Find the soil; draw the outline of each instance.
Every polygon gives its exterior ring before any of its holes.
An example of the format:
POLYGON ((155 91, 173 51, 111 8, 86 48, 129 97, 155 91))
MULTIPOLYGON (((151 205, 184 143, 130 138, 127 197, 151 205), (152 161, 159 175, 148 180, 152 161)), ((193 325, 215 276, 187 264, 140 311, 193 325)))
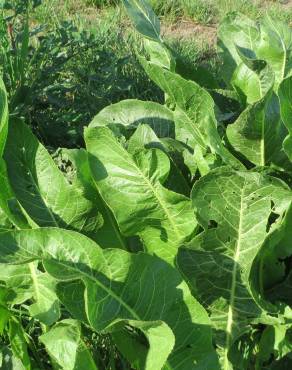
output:
POLYGON ((201 41, 213 46, 216 42, 216 36, 217 30, 216 25, 212 26, 212 25, 208 26, 195 23, 191 21, 181 20, 172 25, 166 24, 168 25, 162 24, 161 27, 161 32, 162 36, 169 38, 184 39, 196 39, 197 41, 201 41))

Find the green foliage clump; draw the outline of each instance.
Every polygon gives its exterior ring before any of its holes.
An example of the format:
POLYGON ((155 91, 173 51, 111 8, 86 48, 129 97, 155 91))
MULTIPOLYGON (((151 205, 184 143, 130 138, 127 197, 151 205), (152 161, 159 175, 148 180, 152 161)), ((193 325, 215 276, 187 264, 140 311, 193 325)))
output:
POLYGON ((48 26, 34 24, 34 16, 40 14, 42 6, 30 12, 28 7, 23 5, 22 9, 13 7, 14 12, 7 14, 8 9, 2 13, 1 24, 2 41, 1 46, 1 67, 10 103, 10 112, 19 117, 24 117, 33 128, 43 142, 52 147, 82 145, 82 136, 83 126, 92 119, 95 113, 112 102, 116 102, 122 99, 139 96, 145 99, 161 100, 162 96, 160 91, 149 80, 142 70, 135 56, 133 48, 134 39, 131 34, 122 34, 119 14, 110 14, 104 19, 89 27, 85 20, 81 22, 62 19, 48 26))
POLYGON ((60 148, 54 159, 17 112, 9 115, 9 104, 13 103, 14 89, 8 97, 4 83, 0 80, 0 362, 1 368, 38 369, 102 369, 173 370, 289 369, 292 364, 291 288, 292 226, 292 107, 292 63, 291 28, 268 16, 259 23, 235 12, 226 16, 218 31, 218 46, 221 65, 217 78, 204 66, 194 66, 189 60, 179 58, 161 36, 159 19, 145 0, 123 0, 126 10, 141 38, 144 52, 136 56, 150 79, 164 92, 164 103, 127 98, 102 109, 84 130, 84 147, 60 148))

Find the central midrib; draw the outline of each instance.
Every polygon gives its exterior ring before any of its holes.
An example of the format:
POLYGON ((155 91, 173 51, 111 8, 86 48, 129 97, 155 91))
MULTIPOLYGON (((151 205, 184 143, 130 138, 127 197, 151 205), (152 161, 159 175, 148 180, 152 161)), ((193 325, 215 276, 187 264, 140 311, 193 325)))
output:
POLYGON ((244 190, 245 184, 244 182, 241 192, 240 212, 239 214, 238 237, 235 251, 233 260, 234 260, 233 268, 232 273, 232 278, 230 294, 230 300, 228 309, 228 313, 226 329, 226 341, 224 353, 224 369, 227 370, 229 369, 228 352, 231 343, 231 339, 233 323, 233 311, 235 299, 236 281, 237 270, 239 258, 240 257, 241 245, 242 224, 243 216, 243 210, 244 190))

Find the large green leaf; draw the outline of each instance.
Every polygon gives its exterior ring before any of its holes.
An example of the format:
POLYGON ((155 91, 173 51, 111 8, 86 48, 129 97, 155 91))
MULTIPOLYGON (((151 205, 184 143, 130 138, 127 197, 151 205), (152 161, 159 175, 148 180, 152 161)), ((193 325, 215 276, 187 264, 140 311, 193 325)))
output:
POLYGON ((92 202, 83 197, 74 186, 70 185, 55 164, 48 152, 32 133, 27 126, 20 121, 10 122, 9 131, 5 152, 5 156, 9 178, 13 189, 19 202, 33 220, 40 226, 57 226, 67 228, 71 228, 89 234, 94 233, 102 224, 102 218, 95 206, 92 202))
POLYGON ((89 165, 87 151, 83 149, 62 149, 62 157, 65 161, 69 161, 73 169, 72 183, 81 193, 86 199, 90 200, 95 207, 99 210, 103 218, 103 225, 91 238, 97 242, 102 248, 119 248, 127 250, 128 248, 128 244, 126 238, 121 234, 114 216, 101 197, 98 192, 92 177, 89 165))
POLYGON ((157 41, 161 41, 160 32, 160 24, 159 20, 155 14, 147 1, 143 0, 123 0, 126 9, 128 14, 135 26, 138 32, 140 32, 143 36, 157 41))
MULTIPOLYGON (((248 72, 248 68, 242 63, 242 60, 237 50, 237 46, 254 51, 256 49, 260 34, 257 24, 244 15, 236 13, 231 13, 226 16, 221 23, 218 32, 218 44, 220 55, 223 61, 221 73, 226 83, 230 84, 234 73, 237 67, 241 65, 241 76, 248 72)), ((251 81, 256 76, 251 71, 249 74, 251 81)))
POLYGON ((254 164, 263 166, 271 164, 279 168, 291 169, 292 167, 282 147, 284 139, 286 135, 286 129, 282 122, 280 115, 279 101, 277 96, 272 91, 274 83, 274 73, 268 64, 263 60, 257 59, 253 51, 237 46, 236 49, 246 68, 244 71, 249 71, 246 77, 240 74, 242 64, 240 64, 234 73, 232 82, 239 94, 243 94, 246 98, 248 106, 234 123, 227 127, 227 136, 230 143, 233 147, 247 159, 254 164))
POLYGON ((266 60, 269 65, 271 66, 274 71, 276 80, 275 87, 277 87, 285 77, 290 75, 292 71, 292 30, 286 23, 273 19, 267 15, 261 24, 261 37, 256 52, 258 58, 266 60))
POLYGON ((98 113, 93 119, 89 126, 89 127, 104 126, 109 125, 109 126, 117 129, 120 125, 125 129, 133 132, 141 123, 149 125, 154 131, 159 138, 166 137, 175 137, 175 130, 173 113, 170 109, 155 102, 149 102, 132 99, 124 100, 118 103, 110 105, 98 113))
POLYGON ((29 223, 28 218, 23 212, 11 188, 8 177, 7 172, 6 164, 2 158, 6 142, 8 131, 8 119, 9 115, 8 110, 7 96, 4 84, 1 78, 0 81, 0 186, 1 190, 0 195, 0 207, 6 216, 12 223, 18 227, 29 227, 29 223))
POLYGON ((104 109, 94 118, 88 127, 105 126, 109 126, 114 132, 121 131, 127 137, 135 131, 139 125, 144 124, 131 138, 129 146, 133 146, 133 141, 140 141, 139 145, 140 149, 144 147, 156 147, 167 153, 171 161, 170 176, 170 189, 185 195, 189 195, 190 189, 181 172, 182 163, 178 163, 177 158, 181 156, 181 152, 188 150, 187 147, 183 147, 180 152, 161 140, 159 139, 174 139, 175 135, 174 115, 172 111, 166 107, 154 102, 146 102, 132 99, 134 100, 125 100, 109 106, 104 109))
POLYGON ((31 370, 31 365, 30 358, 28 352, 28 345, 25 332, 21 324, 15 317, 11 317, 9 321, 9 328, 8 333, 12 351, 14 356, 20 360, 23 367, 27 370, 31 370))
POLYGON ((114 214, 122 232, 126 235, 140 235, 149 251, 156 254, 172 262, 180 243, 190 236, 195 229, 196 223, 189 199, 182 195, 173 192, 163 187, 161 183, 165 178, 169 170, 169 159, 160 149, 141 150, 131 155, 118 141, 110 130, 105 127, 96 127, 85 130, 85 139, 89 155, 89 161, 94 180, 101 195, 114 214))
MULTIPOLYGON (((250 51, 259 59, 265 60, 271 67, 275 74, 275 87, 276 89, 283 79, 291 74, 292 66, 292 32, 290 27, 284 23, 273 19, 267 15, 258 25, 247 17, 242 14, 232 13, 225 18, 219 28, 218 37, 218 45, 221 51, 221 55, 223 59, 222 74, 226 82, 230 83, 235 71, 242 61, 237 49, 237 46, 250 51)), ((253 80, 255 75, 251 73, 249 77, 253 80)), ((241 66, 244 70, 247 68, 241 66)))
POLYGON ((32 284, 33 298, 35 302, 29 306, 29 311, 30 315, 40 321, 46 325, 51 325, 57 321, 61 317, 60 308, 60 304, 55 292, 56 288, 56 281, 50 277, 47 273, 40 273, 32 262, 29 265, 32 284))
POLYGON ((0 281, 5 283, 5 286, 9 293, 7 298, 7 302, 12 305, 18 305, 32 299, 33 295, 32 283, 29 265, 10 265, 0 264, 0 281))
POLYGON ((198 147, 204 154, 208 147, 215 153, 219 155, 226 163, 236 167, 241 165, 224 146, 217 130, 217 124, 214 109, 215 104, 210 94, 203 88, 194 82, 186 80, 178 75, 163 68, 153 63, 149 62, 144 58, 140 57, 140 61, 149 76, 167 95, 170 100, 177 105, 174 118, 176 127, 176 138, 181 141, 189 145, 194 149, 198 147))
POLYGON ((291 162, 292 160, 292 75, 282 81, 278 90, 279 100, 280 98, 281 116, 283 121, 289 133, 284 142, 284 149, 291 162))
POLYGON ((258 101, 268 94, 273 87, 275 79, 274 73, 270 66, 263 60, 257 59, 253 51, 237 46, 236 45, 236 50, 242 61, 239 65, 234 72, 232 79, 232 85, 237 91, 239 95, 244 95, 244 99, 249 105, 258 101))
POLYGON ((143 41, 143 47, 146 53, 149 57, 151 61, 152 62, 160 66, 169 70, 174 71, 176 68, 176 61, 172 53, 172 52, 165 43, 144 38, 143 41))
MULTIPOLYGON (((118 249, 102 249, 90 239, 73 231, 51 228, 37 229, 5 232, 0 234, 0 263, 26 263, 36 260, 42 260, 45 267, 49 274, 59 281, 63 281, 63 286, 72 286, 73 280, 81 280, 84 284, 82 304, 89 323, 94 330, 101 332, 120 330, 122 325, 130 320, 136 322, 146 322, 161 321, 168 325, 175 337, 175 346, 172 351, 173 341, 168 338, 164 338, 164 355, 167 344, 170 354, 164 369, 189 370, 203 368, 213 370, 218 369, 216 356, 212 345, 208 314, 192 296, 187 286, 176 269, 157 257, 142 253, 134 254, 118 249)), ((67 292, 71 299, 71 288, 67 292)), ((76 302, 71 309, 75 311, 76 302)), ((66 295, 66 288, 62 291, 66 295)), ((153 334, 157 335, 153 327, 153 334)), ((71 310, 70 306, 66 309, 71 310)))
POLYGON ((131 329, 135 328, 137 330, 136 337, 130 334, 128 330, 124 327, 120 330, 116 330, 113 334, 113 338, 120 351, 121 351, 134 369, 161 369, 163 366, 169 354, 169 348, 175 344, 175 338, 169 327, 163 321, 151 322, 141 322, 132 320, 127 322, 131 329), (149 344, 149 351, 143 344, 143 339, 139 333, 140 331, 146 337, 149 344))
POLYGON ((282 358, 287 354, 291 354, 292 350, 292 342, 291 338, 292 330, 291 325, 275 325, 273 326, 268 326, 264 331, 261 337, 259 345, 259 353, 256 360, 258 369, 263 368, 264 364, 269 362, 272 357, 278 360, 282 358))
POLYGON ((24 366, 19 358, 13 355, 13 353, 10 348, 9 349, 7 346, 3 347, 2 347, 0 351, 0 360, 2 356, 3 361, 0 363, 0 369, 3 370, 26 370, 24 366))
POLYGON ((92 357, 81 336, 81 326, 79 322, 71 319, 67 319, 59 322, 47 332, 39 337, 40 341, 45 345, 46 349, 55 362, 64 370, 97 370, 97 368, 92 357))
POLYGON ((286 126, 284 126, 280 116, 280 110, 278 97, 274 93, 267 95, 259 101, 249 106, 245 109, 234 123, 228 126, 226 132, 228 140, 235 150, 241 154, 252 163, 260 166, 271 165, 283 169, 291 170, 292 166, 287 156, 282 147, 285 138, 287 134, 286 126))
POLYGON ((258 101, 262 98, 261 93, 261 83, 255 72, 250 69, 242 62, 235 70, 231 81, 232 85, 237 92, 241 96, 242 104, 250 104, 254 103, 258 101))
POLYGON ((198 219, 205 231, 195 237, 190 244, 179 251, 178 262, 183 273, 202 302, 211 313, 211 317, 214 327, 218 330, 217 343, 223 350, 223 369, 230 369, 228 351, 236 339, 245 332, 252 322, 260 319, 262 312, 255 302, 250 289, 249 278, 252 264, 269 230, 271 221, 270 217, 272 213, 282 215, 291 200, 292 195, 288 187, 278 179, 251 172, 236 172, 226 168, 220 168, 201 178, 195 185, 192 192, 192 198, 198 219))
POLYGON ((281 224, 267 237, 261 248, 259 255, 255 262, 252 270, 251 281, 254 294, 258 302, 263 308, 272 312, 283 311, 283 305, 291 305, 292 279, 292 269, 289 263, 292 253, 291 245, 292 229, 292 205, 290 205, 281 224))
POLYGON ((1 190, 0 195, 0 206, 2 210, 6 216, 16 227, 21 228, 28 228, 35 225, 34 223, 24 211, 16 198, 16 196, 11 186, 8 178, 7 167, 5 161, 0 157, 0 186, 1 190))
MULTIPOLYGON (((226 79, 228 83, 231 79, 234 87, 246 97, 246 102, 254 104, 247 108, 233 125, 229 126, 227 130, 227 135, 232 146, 248 160, 257 165, 272 164, 279 168, 291 170, 291 166, 282 148, 283 140, 286 135, 285 129, 279 115, 278 101, 274 95, 271 99, 265 96, 272 81, 271 73, 259 75, 247 62, 246 54, 254 59, 259 58, 265 60, 273 69, 275 76, 275 84, 276 88, 286 75, 291 73, 292 60, 291 56, 292 44, 292 34, 289 27, 268 17, 264 21, 259 28, 247 18, 234 14, 226 18, 219 30, 219 44, 221 48, 224 62, 223 73, 227 71, 226 79)), ((285 151, 289 155, 290 140, 288 136, 284 144, 285 151)))
POLYGON ((0 264, 0 281, 3 281, 9 291, 8 303, 12 305, 18 305, 26 302, 27 304, 30 315, 43 323, 50 326, 60 318, 60 305, 55 292, 56 282, 46 273, 39 271, 38 267, 36 263, 31 263, 24 265, 10 265, 0 264), (32 303, 29 306, 28 303, 32 303))
MULTIPOLYGON (((160 149, 167 154, 170 160, 169 164, 166 168, 166 178, 163 182, 164 186, 169 189, 178 193, 188 196, 190 195, 190 187, 184 176, 182 172, 182 164, 183 160, 177 161, 177 157, 182 157, 182 153, 175 149, 175 144, 181 144, 174 140, 160 140, 156 135, 154 131, 148 125, 144 124, 139 126, 135 132, 128 141, 128 145, 127 149, 129 153, 133 154, 137 151, 144 150, 142 149, 156 148, 160 149)), ((188 150, 183 147, 183 151, 188 150)))

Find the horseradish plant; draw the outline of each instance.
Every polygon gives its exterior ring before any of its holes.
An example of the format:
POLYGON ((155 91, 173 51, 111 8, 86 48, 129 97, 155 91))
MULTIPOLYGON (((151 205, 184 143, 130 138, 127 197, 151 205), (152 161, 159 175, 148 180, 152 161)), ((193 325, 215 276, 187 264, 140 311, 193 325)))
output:
POLYGON ((0 153, 1 157, 0 196, 1 217, 0 250, 0 304, 1 368, 34 369, 112 369, 114 365, 100 361, 101 348, 97 348, 94 333, 109 339, 119 357, 119 368, 152 370, 233 369, 287 369, 292 367, 291 297, 292 293, 292 210, 291 206, 292 154, 292 33, 288 26, 266 17, 259 25, 242 15, 229 14, 219 28, 218 45, 222 60, 221 81, 215 80, 208 71, 177 62, 160 34, 159 21, 144 0, 124 0, 125 7, 141 37, 144 53, 137 55, 147 74, 165 93, 165 105, 137 100, 127 100, 107 107, 97 115, 85 130, 86 149, 63 150, 62 154, 72 169, 70 174, 61 172, 45 148, 24 123, 9 116, 5 87, 1 85, 0 153))

